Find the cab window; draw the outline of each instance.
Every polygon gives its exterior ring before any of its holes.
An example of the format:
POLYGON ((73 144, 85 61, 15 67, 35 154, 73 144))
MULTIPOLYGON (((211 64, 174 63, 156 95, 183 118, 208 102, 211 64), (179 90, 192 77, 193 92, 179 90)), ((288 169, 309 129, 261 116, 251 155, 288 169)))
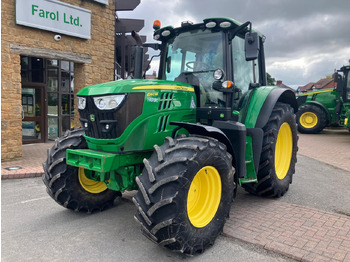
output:
POLYGON ((243 93, 247 92, 249 88, 249 84, 259 82, 259 73, 258 60, 250 61, 245 61, 244 38, 237 36, 232 41, 233 66, 234 72, 234 81, 235 87, 239 89, 243 93))

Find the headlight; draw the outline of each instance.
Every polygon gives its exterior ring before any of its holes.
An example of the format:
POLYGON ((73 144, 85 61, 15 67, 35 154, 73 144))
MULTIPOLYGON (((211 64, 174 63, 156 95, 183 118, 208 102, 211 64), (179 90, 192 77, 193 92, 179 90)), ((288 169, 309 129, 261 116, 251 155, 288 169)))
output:
POLYGON ((219 80, 223 79, 224 75, 224 74, 223 70, 219 69, 215 70, 213 75, 215 80, 219 80))
POLYGON ((85 109, 86 105, 86 98, 84 97, 78 97, 78 109, 82 109, 81 110, 85 109))
POLYGON ((94 97, 94 102, 96 106, 99 110, 109 110, 117 108, 122 102, 125 98, 126 95, 110 95, 112 96, 108 96, 94 97))

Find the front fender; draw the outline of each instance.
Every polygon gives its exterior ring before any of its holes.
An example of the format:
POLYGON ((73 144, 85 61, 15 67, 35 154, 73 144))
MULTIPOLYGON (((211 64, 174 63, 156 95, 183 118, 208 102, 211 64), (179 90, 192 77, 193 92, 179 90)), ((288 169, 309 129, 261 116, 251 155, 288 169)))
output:
POLYGON ((226 145, 228 151, 233 157, 233 164, 236 169, 236 174, 238 178, 243 178, 246 174, 245 154, 246 138, 246 129, 244 125, 238 122, 232 121, 214 121, 213 126, 180 122, 171 122, 170 124, 179 126, 174 131, 173 136, 175 136, 176 131, 182 128, 186 129, 190 134, 195 134, 203 136, 215 138, 222 143, 226 145))

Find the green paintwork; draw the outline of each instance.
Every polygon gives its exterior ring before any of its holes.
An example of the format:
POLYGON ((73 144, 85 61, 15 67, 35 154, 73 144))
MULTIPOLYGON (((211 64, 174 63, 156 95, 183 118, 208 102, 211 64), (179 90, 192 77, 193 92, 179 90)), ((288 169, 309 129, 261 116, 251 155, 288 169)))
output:
MULTIPOLYGON (((246 115, 246 118, 244 122, 247 128, 254 128, 259 115, 261 109, 266 99, 271 92, 278 87, 274 86, 263 86, 265 87, 260 87, 252 90, 253 93, 250 100, 248 105, 245 105, 241 111, 244 111, 240 114, 243 115, 241 116, 246 115)), ((240 119, 241 123, 244 120, 240 119)))
POLYGON ((136 188, 134 178, 141 173, 141 165, 144 158, 149 158, 155 144, 159 145, 163 144, 165 137, 170 136, 175 126, 168 124, 172 121, 195 123, 195 108, 191 107, 191 103, 196 103, 196 99, 193 87, 187 84, 173 81, 153 80, 124 80, 100 84, 84 88, 78 93, 78 96, 101 96, 111 94, 120 94, 140 92, 145 93, 142 114, 135 119, 117 139, 98 139, 86 136, 85 137, 89 149, 79 150, 67 150, 67 164, 78 167, 82 167, 95 172, 93 176, 86 175, 92 179, 105 182, 108 188, 118 191, 131 190, 136 188), (171 93, 172 97, 171 101, 162 97, 162 93, 171 93), (159 108, 160 101, 164 103, 168 101, 165 107, 159 108))
POLYGON ((101 95, 130 93, 140 92, 140 90, 133 88, 141 87, 145 87, 144 91, 153 86, 162 85, 169 85, 174 87, 174 89, 183 87, 187 87, 193 90, 192 86, 188 84, 179 82, 162 80, 155 80, 131 79, 129 80, 115 81, 104 83, 94 85, 86 87, 80 90, 77 94, 79 96, 97 96, 101 95))
POLYGON ((246 148, 245 155, 246 171, 247 169, 246 176, 243 178, 239 178, 239 184, 241 185, 247 183, 258 182, 257 177, 257 173, 256 175, 255 168, 253 154, 253 148, 252 137, 248 136, 246 138, 246 148))

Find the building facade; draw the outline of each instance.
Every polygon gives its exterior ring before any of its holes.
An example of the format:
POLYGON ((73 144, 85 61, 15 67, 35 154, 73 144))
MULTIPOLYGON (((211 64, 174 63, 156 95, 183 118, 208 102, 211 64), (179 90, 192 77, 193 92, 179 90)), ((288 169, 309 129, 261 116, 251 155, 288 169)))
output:
POLYGON ((2 160, 11 160, 22 156, 22 144, 28 143, 49 142, 62 135, 68 130, 79 125, 77 106, 75 102, 76 93, 85 86, 114 80, 115 70, 115 28, 116 0, 9 0, 1 2, 2 15, 1 24, 1 69, 1 156, 2 160))

